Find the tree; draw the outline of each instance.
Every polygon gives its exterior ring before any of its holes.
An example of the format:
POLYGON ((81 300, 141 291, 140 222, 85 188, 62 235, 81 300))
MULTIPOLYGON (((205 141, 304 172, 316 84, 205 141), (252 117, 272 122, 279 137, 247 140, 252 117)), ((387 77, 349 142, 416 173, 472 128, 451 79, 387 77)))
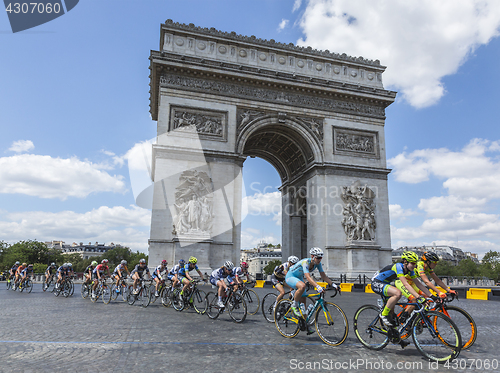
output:
POLYGON ((273 260, 269 262, 268 263, 263 269, 265 274, 268 275, 272 274, 274 270, 275 267, 280 265, 283 263, 279 260, 273 260))

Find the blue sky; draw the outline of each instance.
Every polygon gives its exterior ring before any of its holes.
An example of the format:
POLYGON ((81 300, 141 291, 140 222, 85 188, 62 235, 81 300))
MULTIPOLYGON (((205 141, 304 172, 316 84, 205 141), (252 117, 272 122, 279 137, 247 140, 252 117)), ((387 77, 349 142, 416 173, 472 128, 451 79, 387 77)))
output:
MULTIPOLYGON (((398 91, 397 101, 386 110, 386 143, 388 167, 394 169, 389 177, 392 245, 453 244, 465 250, 480 253, 500 249, 500 187, 500 141, 498 111, 500 92, 500 37, 500 11, 494 1, 437 2, 433 1, 380 1, 287 0, 249 1, 85 0, 63 17, 32 29, 12 34, 6 13, 0 13, 0 199, 0 240, 11 242, 23 239, 55 240, 127 244, 134 250, 146 251, 151 212, 136 206, 127 164, 137 145, 156 137, 156 124, 149 116, 149 52, 159 49, 159 27, 166 19, 248 35, 380 60, 387 68, 383 78, 386 89, 398 91)), ((244 166, 244 182, 251 209, 242 226, 243 247, 252 247, 261 239, 275 243, 280 242, 279 193, 276 188, 281 183, 277 173, 266 161, 248 158, 244 166), (267 212, 256 216, 258 210, 267 212)))

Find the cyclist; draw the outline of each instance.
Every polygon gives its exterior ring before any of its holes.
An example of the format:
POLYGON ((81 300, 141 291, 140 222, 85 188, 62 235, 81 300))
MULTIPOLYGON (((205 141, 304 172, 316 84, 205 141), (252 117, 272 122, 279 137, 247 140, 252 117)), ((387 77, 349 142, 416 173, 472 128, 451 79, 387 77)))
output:
POLYGON ((197 258, 191 256, 185 266, 180 268, 177 275, 179 281, 183 284, 184 284, 183 288, 181 291, 180 295, 182 296, 187 289, 190 285, 190 284, 193 280, 189 274, 190 271, 195 270, 196 270, 201 278, 201 280, 205 281, 203 274, 202 274, 197 265, 197 258))
POLYGON ((132 279, 134 280, 133 287, 133 294, 137 294, 138 292, 137 288, 137 284, 143 277, 144 272, 148 273, 148 277, 150 276, 150 272, 149 269, 146 264, 146 259, 142 258, 131 273, 132 279))
POLYGON ((64 263, 58 268, 56 272, 57 278, 56 285, 55 283, 55 288, 58 288, 63 278, 63 276, 67 276, 68 274, 68 270, 67 263, 64 263))
POLYGON ((185 266, 185 262, 184 259, 180 259, 178 264, 173 267, 172 268, 169 273, 168 272, 167 278, 173 282, 171 287, 175 287, 180 283, 178 277, 178 272, 180 268, 185 266))
POLYGON ((232 271, 231 278, 232 276, 233 281, 231 285, 235 284, 236 285, 244 283, 241 277, 245 276, 247 281, 250 281, 250 276, 248 272, 248 268, 249 266, 246 262, 242 262, 239 267, 234 267, 232 271))
POLYGON ((67 263, 68 271, 68 276, 73 277, 74 275, 74 270, 72 266, 72 263, 67 262, 69 263, 67 263))
POLYGON ((83 274, 85 278, 84 284, 90 284, 93 279, 93 271, 96 267, 98 264, 98 262, 94 260, 95 261, 92 261, 90 265, 86 267, 86 268, 83 273, 83 274))
POLYGON ((275 305, 282 299, 285 294, 285 290, 284 286, 288 287, 288 288, 292 289, 287 283, 286 285, 285 278, 287 273, 289 269, 299 261, 299 258, 295 256, 291 256, 287 258, 287 262, 281 264, 275 267, 273 273, 271 277, 271 281, 273 285, 280 293, 276 299, 275 305))
POLYGON ((21 285, 29 278, 33 275, 33 266, 34 265, 30 264, 20 272, 20 281, 19 286, 23 286, 21 285))
POLYGON ((20 266, 20 262, 18 261, 16 261, 14 265, 13 265, 9 271, 9 277, 8 282, 10 282, 13 277, 15 279, 16 272, 19 266, 20 266))
POLYGON ((218 287, 218 305, 221 309, 225 307, 222 301, 222 296, 225 291, 227 291, 228 288, 224 280, 226 277, 229 283, 234 282, 231 276, 234 265, 231 261, 226 261, 223 266, 213 271, 210 276, 210 283, 214 286, 218 287))
POLYGON ((168 271, 167 264, 168 264, 166 260, 164 258, 159 266, 157 266, 153 272, 152 277, 154 279, 155 283, 155 297, 159 297, 160 295, 158 291, 158 287, 160 286, 161 281, 164 281, 167 277, 168 271))
POLYGON ((94 279, 95 279, 99 280, 94 282, 92 289, 92 295, 94 298, 95 294, 95 289, 96 289, 101 278, 104 278, 104 272, 107 272, 108 277, 110 277, 110 273, 109 269, 108 264, 109 261, 107 259, 103 259, 100 264, 95 267, 93 271, 94 279))
POLYGON ((384 324, 388 326, 396 326, 392 316, 395 305, 400 299, 402 294, 409 298, 413 296, 417 301, 421 303, 425 302, 425 297, 420 296, 427 293, 431 296, 419 280, 413 281, 418 276, 414 271, 416 267, 418 259, 418 255, 411 251, 405 251, 401 257, 402 261, 394 264, 390 264, 374 274, 371 285, 374 292, 389 298, 380 316, 384 324), (394 287, 389 284, 396 279, 394 287))
MULTIPOLYGON (((310 256, 312 257, 303 259, 299 261, 289 269, 285 277, 286 284, 296 290, 294 297, 294 301, 292 306, 292 310, 296 316, 302 317, 300 316, 306 317, 306 313, 305 304, 306 300, 305 295, 307 295, 305 290, 306 286, 303 278, 320 293, 325 290, 315 282, 311 275, 314 270, 318 269, 321 279, 331 286, 337 288, 337 287, 325 273, 322 267, 321 262, 324 254, 322 249, 315 247, 310 249, 310 256)), ((308 327, 308 334, 314 332, 308 327)))
POLYGON ((55 273, 57 267, 55 263, 53 261, 47 268, 45 272, 45 278, 46 276, 45 284, 48 284, 50 280, 55 273))
POLYGON ((113 272, 112 276, 115 278, 116 282, 116 292, 120 294, 120 289, 119 284, 120 280, 125 278, 130 274, 127 267, 127 262, 126 260, 122 260, 119 265, 116 266, 113 272))
MULTIPOLYGON (((446 286, 440 278, 434 273, 434 269, 439 261, 439 257, 435 253, 431 252, 425 252, 422 256, 420 261, 417 262, 416 271, 418 275, 427 287, 431 289, 436 293, 438 297, 442 298, 446 298, 446 291, 456 295, 456 291, 452 290, 446 286), (437 289, 437 287, 430 282, 429 276, 435 281, 436 285, 444 289, 444 293, 437 289)), ((413 306, 408 306, 400 316, 400 320, 403 322, 407 319, 415 307, 413 306)), ((410 302, 414 300, 413 297, 409 297, 410 302)), ((430 292, 425 294, 429 296, 430 292)))
POLYGON ((22 263, 17 269, 15 273, 15 286, 18 287, 20 282, 21 276, 22 278, 21 272, 27 267, 27 263, 22 263))

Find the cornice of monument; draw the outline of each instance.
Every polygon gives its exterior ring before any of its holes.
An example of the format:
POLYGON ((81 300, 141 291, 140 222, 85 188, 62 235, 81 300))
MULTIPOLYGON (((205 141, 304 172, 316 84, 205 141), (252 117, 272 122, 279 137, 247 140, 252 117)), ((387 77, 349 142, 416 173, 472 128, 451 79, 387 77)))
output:
POLYGON ((325 58, 338 61, 365 65, 379 68, 383 71, 386 67, 381 65, 379 60, 372 60, 366 59, 361 56, 357 57, 350 56, 344 53, 342 54, 330 52, 329 50, 318 50, 311 47, 304 47, 296 45, 293 43, 285 43, 277 42, 273 39, 268 40, 259 38, 253 35, 249 36, 242 35, 235 32, 226 32, 218 30, 213 27, 210 28, 197 26, 192 23, 187 24, 176 22, 168 18, 161 26, 163 30, 168 30, 176 32, 182 32, 195 33, 221 39, 263 47, 286 51, 306 55, 325 58))

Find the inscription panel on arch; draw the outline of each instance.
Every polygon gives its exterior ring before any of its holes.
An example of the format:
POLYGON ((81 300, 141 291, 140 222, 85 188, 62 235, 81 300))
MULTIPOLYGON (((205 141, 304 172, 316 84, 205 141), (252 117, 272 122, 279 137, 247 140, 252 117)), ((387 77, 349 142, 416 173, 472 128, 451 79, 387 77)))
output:
POLYGON ((203 108, 199 108, 176 106, 171 106, 170 109, 169 132, 173 131, 177 134, 191 136, 196 133, 201 139, 220 141, 227 141, 227 133, 228 113, 226 112, 211 110, 203 108))
POLYGON ((378 133, 376 132, 354 130, 333 126, 333 134, 334 154, 375 158, 379 158, 379 148, 378 133))

